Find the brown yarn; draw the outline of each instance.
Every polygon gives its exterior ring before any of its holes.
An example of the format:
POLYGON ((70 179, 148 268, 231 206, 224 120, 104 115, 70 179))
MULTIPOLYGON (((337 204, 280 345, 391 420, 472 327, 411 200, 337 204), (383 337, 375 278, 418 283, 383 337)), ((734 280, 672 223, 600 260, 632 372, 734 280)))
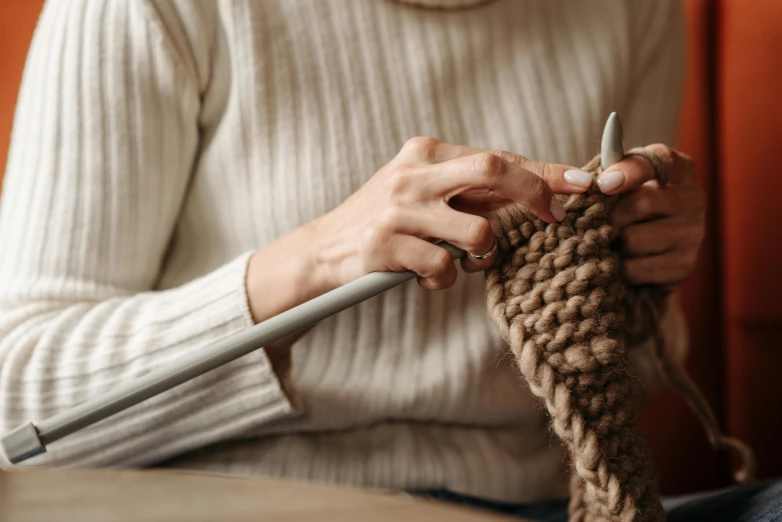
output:
MULTIPOLYGON (((570 521, 654 521, 665 520, 648 447, 639 427, 624 341, 632 326, 627 320, 629 311, 649 302, 644 293, 628 287, 621 280, 619 258, 613 247, 615 232, 608 219, 617 197, 605 196, 594 186, 584 194, 563 197, 567 215, 561 223, 547 224, 517 204, 498 209, 490 218, 500 248, 500 261, 486 273, 487 302, 490 315, 514 354, 521 373, 533 393, 545 402, 553 430, 568 449, 574 470, 571 482, 570 521)), ((710 414, 708 406, 690 380, 684 383, 684 372, 658 349, 662 369, 691 401, 710 414)), ((664 185, 668 177, 660 160, 641 148, 628 153, 646 156, 656 168, 659 182, 664 185)), ((715 422, 705 422, 716 445, 729 446, 735 441, 720 436, 715 422)), ((598 157, 583 168, 596 176, 600 171, 598 157)), ((742 457, 752 458, 747 449, 742 457)))

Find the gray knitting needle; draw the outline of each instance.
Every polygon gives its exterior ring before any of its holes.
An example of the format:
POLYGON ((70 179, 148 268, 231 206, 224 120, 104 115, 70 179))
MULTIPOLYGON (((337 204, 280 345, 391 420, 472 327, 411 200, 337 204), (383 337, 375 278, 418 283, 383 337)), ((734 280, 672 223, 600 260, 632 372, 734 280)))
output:
MULTIPOLYGON (((18 427, 3 437, 0 443, 9 461, 15 464, 45 452, 47 445, 66 436, 122 411, 130 407, 291 334, 313 325, 322 320, 411 280, 417 276, 413 271, 400 272, 374 272, 293 308, 234 335, 194 352, 95 398, 86 401, 40 422, 36 425, 31 422, 18 427)), ((462 258, 465 252, 445 242, 437 243, 448 251, 454 259, 462 258)))
MULTIPOLYGON (((103 395, 86 401, 40 422, 36 425, 31 422, 18 427, 0 439, 0 445, 11 463, 16 464, 45 452, 47 445, 216 368, 289 335, 313 325, 322 320, 411 280, 417 276, 413 271, 401 272, 379 272, 371 273, 343 286, 302 304, 234 335, 159 368, 131 382, 119 386, 103 395)), ((621 139, 621 125, 616 114, 612 113, 607 122, 601 149, 601 163, 605 167, 622 158, 621 139)), ((447 249, 454 259, 462 258, 466 252, 442 241, 440 245, 447 249)))
POLYGON ((624 158, 623 130, 621 122, 616 112, 612 112, 609 116, 605 125, 601 141, 601 166, 603 170, 620 161, 624 158))

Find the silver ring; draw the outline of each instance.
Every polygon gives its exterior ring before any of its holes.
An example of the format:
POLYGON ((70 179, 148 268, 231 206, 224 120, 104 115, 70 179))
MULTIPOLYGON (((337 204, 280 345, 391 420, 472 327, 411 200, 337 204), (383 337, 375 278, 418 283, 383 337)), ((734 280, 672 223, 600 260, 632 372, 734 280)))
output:
POLYGON ((495 236, 492 246, 486 253, 482 254, 476 254, 470 253, 469 255, 474 258, 477 259, 485 259, 489 257, 495 253, 497 251, 498 245, 495 236))

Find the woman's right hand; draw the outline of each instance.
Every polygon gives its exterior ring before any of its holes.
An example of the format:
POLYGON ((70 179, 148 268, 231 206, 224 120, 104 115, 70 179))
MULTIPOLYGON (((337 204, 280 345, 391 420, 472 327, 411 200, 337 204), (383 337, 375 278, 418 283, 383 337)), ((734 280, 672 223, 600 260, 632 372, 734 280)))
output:
MULTIPOLYGON (((495 237, 485 215, 510 202, 520 202, 544 220, 551 222, 563 219, 565 210, 552 193, 581 193, 591 184, 591 175, 571 167, 532 161, 509 152, 484 150, 448 144, 432 138, 418 137, 409 140, 395 158, 377 172, 367 183, 331 212, 277 239, 251 256, 247 269, 246 284, 249 308, 255 323, 262 321, 374 271, 415 271, 421 287, 438 290, 452 285, 457 276, 452 257, 444 248, 432 243, 433 239, 445 240, 468 252, 481 254, 491 249, 495 237)), ((289 366, 289 348, 304 332, 298 332, 265 348, 276 371, 289 366)), ((496 261, 496 254, 484 259, 462 258, 462 268, 469 272, 485 270, 496 261)))
MULTIPOLYGON (((566 212, 553 193, 583 192, 590 182, 590 175, 568 166, 536 162, 508 152, 483 150, 448 144, 427 136, 409 139, 395 158, 377 172, 369 181, 337 208, 306 226, 310 233, 317 257, 314 263, 330 287, 337 287, 373 271, 415 271, 421 286, 428 289, 441 289, 453 285, 457 274, 452 258, 445 249, 433 243, 433 239, 444 240, 468 252, 482 254, 490 250, 494 241, 492 229, 484 215, 510 202, 519 202, 547 222, 562 220, 566 212)), ((463 270, 470 272, 486 270, 496 261, 494 254, 483 260, 467 256, 462 259, 463 270)))

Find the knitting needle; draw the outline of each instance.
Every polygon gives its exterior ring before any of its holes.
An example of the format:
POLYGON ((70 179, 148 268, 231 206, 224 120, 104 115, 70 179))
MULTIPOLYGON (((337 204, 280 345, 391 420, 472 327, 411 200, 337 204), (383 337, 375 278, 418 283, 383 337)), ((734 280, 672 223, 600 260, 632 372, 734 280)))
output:
MULTIPOLYGON (((234 335, 187 355, 183 356, 132 381, 118 386, 102 395, 86 401, 40 422, 36 425, 31 422, 18 427, 3 437, 0 444, 10 462, 16 464, 46 451, 46 445, 122 411, 130 407, 298 331, 305 329, 333 315, 400 285, 415 278, 417 274, 411 271, 401 272, 374 272, 293 308, 234 335)), ((454 260, 464 256, 465 252, 445 242, 437 243, 447 250, 454 260)))
MULTIPOLYGON (((16 464, 45 452, 47 445, 205 373, 296 332, 303 330, 331 316, 411 280, 418 276, 413 271, 400 272, 374 272, 262 322, 252 327, 154 370, 130 382, 120 385, 100 396, 86 401, 40 422, 36 425, 31 422, 19 426, 0 439, 0 445, 11 463, 16 464)), ((615 112, 609 116, 604 130, 601 148, 601 165, 606 168, 623 157, 621 122, 615 112)), ((439 244, 448 250, 454 260, 464 256, 465 252, 445 242, 439 244)))
POLYGON ((601 168, 604 170, 612 165, 621 161, 624 157, 623 130, 621 122, 617 113, 613 111, 609 116, 604 127, 601 143, 601 168))

